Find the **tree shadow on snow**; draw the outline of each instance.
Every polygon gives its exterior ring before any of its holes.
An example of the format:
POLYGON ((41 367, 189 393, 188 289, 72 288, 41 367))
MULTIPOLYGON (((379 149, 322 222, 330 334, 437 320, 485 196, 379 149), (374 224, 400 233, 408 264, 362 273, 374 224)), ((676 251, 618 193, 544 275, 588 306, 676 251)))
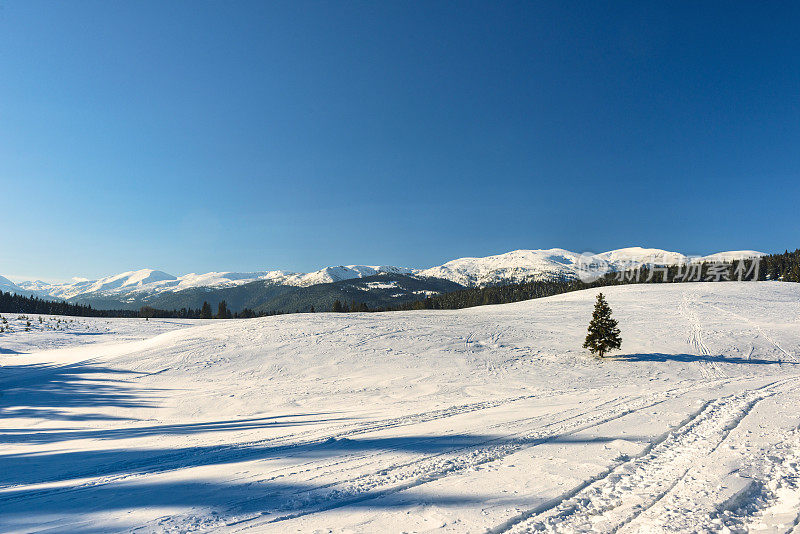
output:
MULTIPOLYGON (((477 434, 408 435, 396 437, 363 437, 355 427, 349 437, 282 445, 266 440, 256 443, 166 447, 159 437, 313 424, 337 420, 310 413, 180 424, 152 425, 110 429, 34 429, 18 428, 0 429, 0 440, 25 444, 60 443, 55 451, 0 452, 0 483, 5 487, 0 496, 0 530, 15 528, 21 530, 35 529, 38 518, 63 516, 77 519, 91 513, 139 510, 152 507, 197 508, 205 518, 209 509, 225 517, 250 514, 267 518, 308 510, 338 507, 390 508, 401 505, 400 497, 385 495, 380 499, 337 492, 330 477, 310 477, 300 474, 298 483, 278 474, 290 464, 303 465, 302 474, 315 461, 342 463, 383 452, 432 457, 456 451, 466 452, 505 445, 528 446, 551 441, 567 445, 621 440, 644 440, 630 435, 621 437, 557 435, 528 440, 477 434), (60 442, 76 439, 123 439, 155 436, 149 443, 157 448, 118 447, 83 450, 60 442), (187 469, 224 466, 214 474, 226 473, 237 482, 221 482, 217 479, 201 479, 187 469), (256 468, 250 477, 241 462, 272 462, 268 467, 256 468), (26 488, 21 485, 59 482, 59 486, 26 488), (182 480, 164 480, 178 472, 182 480), (99 483, 86 484, 87 478, 99 483)), ((128 408, 153 407, 154 390, 135 390, 125 384, 129 378, 146 374, 81 364, 62 366, 34 365, 0 369, 0 416, 26 416, 60 420, 113 419, 109 415, 69 413, 62 409, 107 407, 128 408)), ((490 496, 446 495, 422 495, 414 491, 414 501, 445 506, 483 503, 490 496)), ((365 470, 379 471, 374 459, 365 470)), ((668 355, 631 355, 637 357, 677 357, 668 355)))
POLYGON ((82 364, 61 365, 32 364, 0 367, 0 418, 15 417, 26 417, 59 420, 110 420, 129 419, 117 416, 68 411, 64 408, 97 408, 101 407, 140 408, 154 406, 155 390, 139 390, 136 394, 125 384, 126 378, 143 374, 135 372, 82 364), (148 401, 141 397, 142 393, 148 394, 148 401))
POLYGON ((747 358, 731 356, 713 355, 677 354, 652 353, 648 354, 626 354, 610 356, 606 359, 612 360, 634 362, 669 362, 694 363, 699 362, 760 365, 783 364, 797 365, 798 362, 784 360, 780 360, 756 358, 747 358))
POLYGON ((108 413, 108 408, 158 408, 162 390, 150 388, 134 388, 129 384, 130 379, 153 374, 82 364, 67 365, 37 364, 11 366, 0 368, 0 420, 14 418, 35 418, 64 421, 131 421, 127 427, 92 429, 66 427, 56 428, 12 428, 0 426, 0 443, 19 443, 40 444, 79 439, 96 439, 105 440, 229 431, 243 431, 255 429, 305 425, 342 420, 340 418, 322 417, 331 413, 304 413, 214 421, 136 426, 138 419, 108 413), (90 413, 80 409, 84 408, 96 409, 105 408, 104 413, 90 413))
MULTIPOLYGON (((306 483, 252 481, 241 483, 223 483, 211 480, 184 481, 128 482, 87 487, 60 497, 53 491, 45 499, 41 490, 14 491, 6 503, 0 498, 4 511, 0 519, 0 530, 11 529, 29 531, 41 529, 41 525, 57 525, 60 532, 92 532, 86 523, 90 514, 115 513, 113 531, 133 529, 135 523, 125 525, 125 511, 152 508, 167 509, 173 517, 161 515, 150 527, 160 531, 172 530, 189 531, 194 526, 206 531, 234 524, 244 528, 266 523, 278 528, 280 521, 331 509, 391 510, 409 506, 430 505, 445 507, 470 505, 479 506, 496 496, 480 494, 455 494, 415 492, 414 496, 395 493, 347 496, 324 487, 306 483)), ((95 527, 95 532, 109 532, 109 526, 100 524, 95 527)), ((522 504, 520 500, 506 498, 509 505, 522 504)))
POLYGON ((317 412, 292 414, 263 417, 189 423, 137 426, 128 426, 121 428, 102 429, 58 428, 49 428, 41 430, 28 428, 0 428, 0 443, 15 443, 44 444, 77 439, 94 439, 103 440, 136 438, 152 436, 181 435, 188 435, 211 432, 240 431, 259 429, 271 429, 294 426, 299 426, 340 421, 345 418, 331 417, 319 417, 330 414, 317 412))
MULTIPOLYGON (((373 455, 377 452, 412 453, 428 458, 455 451, 467 453, 476 449, 507 444, 531 445, 549 441, 567 444, 577 444, 644 438, 553 436, 549 439, 523 440, 476 434, 445 434, 386 438, 332 439, 299 445, 278 446, 260 445, 227 445, 133 450, 125 449, 56 452, 48 454, 24 453, 0 455, 0 467, 7 490, 0 495, 0 526, 34 527, 38 517, 72 517, 77 519, 88 514, 151 508, 194 508, 191 513, 223 519, 249 514, 264 520, 300 515, 335 508, 390 509, 401 506, 428 504, 443 506, 478 505, 499 495, 426 493, 424 484, 410 493, 396 493, 392 488, 397 480, 386 486, 375 486, 366 494, 342 492, 342 488, 357 487, 342 479, 339 487, 329 476, 314 482, 318 477, 302 475, 313 470, 310 463, 318 459, 325 465, 373 455), (225 482, 210 478, 188 478, 187 468, 227 465, 215 474, 227 473, 237 482, 225 482), (292 464, 302 466, 296 483, 279 472, 292 464), (276 463, 247 476, 248 467, 240 462, 270 462, 276 463), (28 488, 12 486, 60 481, 66 485, 50 488, 28 488), (179 473, 180 481, 169 481, 158 475, 173 476, 171 472, 179 473), (86 484, 86 477, 103 481, 98 484, 86 484)), ((380 468, 372 459, 363 474, 382 476, 380 468)), ((435 480, 437 472, 445 476, 450 469, 439 466, 425 481, 435 480)), ((359 477, 353 472, 344 477, 359 477)), ((514 497, 504 497, 510 504, 514 497)))
POLYGON ((648 438, 633 435, 584 437, 569 435, 556 435, 534 439, 514 439, 478 434, 447 434, 434 436, 407 436, 386 438, 330 439, 326 441, 284 445, 246 444, 201 445, 189 447, 132 449, 128 448, 86 450, 68 450, 49 453, 13 453, 0 455, 0 470, 4 483, 13 485, 61 482, 89 477, 106 477, 138 475, 151 475, 180 469, 258 461, 277 461, 282 463, 292 460, 300 462, 380 452, 435 455, 449 452, 507 445, 529 446, 547 442, 569 444, 602 443, 618 440, 637 441, 648 441, 648 438))

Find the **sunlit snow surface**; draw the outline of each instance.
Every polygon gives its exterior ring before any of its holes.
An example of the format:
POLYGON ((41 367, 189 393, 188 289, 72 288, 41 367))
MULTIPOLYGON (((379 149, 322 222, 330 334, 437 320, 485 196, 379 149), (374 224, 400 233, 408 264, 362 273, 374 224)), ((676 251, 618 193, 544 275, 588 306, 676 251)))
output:
POLYGON ((604 289, 622 330, 623 350, 610 360, 596 361, 580 348, 597 290, 519 303, 462 310, 372 314, 303 314, 248 320, 213 321, 59 318, 31 316, 31 332, 17 314, 4 314, 13 330, 0 335, 0 531, 70 531, 425 532, 617 532, 714 531, 786 532, 797 526, 800 499, 800 284, 768 282, 623 286, 604 289))

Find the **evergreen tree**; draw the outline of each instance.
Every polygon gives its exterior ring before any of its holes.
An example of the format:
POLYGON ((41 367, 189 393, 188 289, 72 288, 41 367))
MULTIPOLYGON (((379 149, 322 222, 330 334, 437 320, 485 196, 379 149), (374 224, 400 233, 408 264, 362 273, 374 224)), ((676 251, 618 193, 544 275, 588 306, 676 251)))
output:
POLYGON ((201 309, 200 317, 203 319, 211 319, 212 317, 212 310, 210 304, 206 301, 204 301, 204 302, 201 309))
POLYGON ((589 349, 591 353, 597 353, 601 359, 607 351, 621 348, 621 342, 620 331, 617 325, 617 321, 611 317, 612 311, 602 293, 598 293, 593 315, 588 328, 588 332, 583 347, 589 349))
POLYGON ((332 312, 342 312, 343 308, 341 303, 338 299, 334 301, 332 308, 332 312))
POLYGON ((223 300, 219 302, 218 306, 218 310, 216 318, 219 319, 224 319, 228 318, 228 315, 227 304, 225 300, 223 300))

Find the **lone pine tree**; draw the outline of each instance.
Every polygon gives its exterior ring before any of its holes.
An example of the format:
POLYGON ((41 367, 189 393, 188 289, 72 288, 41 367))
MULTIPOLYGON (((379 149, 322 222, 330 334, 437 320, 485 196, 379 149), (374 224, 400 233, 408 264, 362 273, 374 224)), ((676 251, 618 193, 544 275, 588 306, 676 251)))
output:
POLYGON ((617 321, 611 317, 612 310, 605 299, 602 293, 598 294, 592 318, 589 325, 587 335, 583 347, 589 349, 592 354, 596 353, 602 358, 607 351, 621 348, 621 339, 617 321))

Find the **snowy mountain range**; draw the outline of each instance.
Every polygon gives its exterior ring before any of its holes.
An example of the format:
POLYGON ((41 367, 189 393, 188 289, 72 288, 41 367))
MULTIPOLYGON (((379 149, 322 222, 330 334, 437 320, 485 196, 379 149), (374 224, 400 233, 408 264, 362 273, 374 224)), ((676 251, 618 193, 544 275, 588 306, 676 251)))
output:
POLYGON ((400 275, 422 279, 432 278, 450 281, 465 287, 471 287, 528 281, 577 279, 588 273, 619 271, 647 263, 672 265, 694 261, 729 261, 733 259, 760 256, 760 252, 747 250, 723 252, 702 257, 690 257, 680 253, 651 248, 631 247, 595 254, 581 254, 562 249, 518 250, 498 255, 476 258, 467 257, 450 261, 442 265, 425 269, 412 269, 403 267, 355 265, 327 267, 310 273, 287 272, 278 270, 254 272, 214 272, 176 276, 158 270, 144 269, 126 272, 96 280, 80 279, 70 283, 49 283, 38 280, 14 282, 0 275, 0 290, 49 298, 80 300, 90 297, 111 297, 122 300, 139 299, 165 293, 188 290, 229 288, 260 281, 269 285, 303 287, 384 275, 400 275))

